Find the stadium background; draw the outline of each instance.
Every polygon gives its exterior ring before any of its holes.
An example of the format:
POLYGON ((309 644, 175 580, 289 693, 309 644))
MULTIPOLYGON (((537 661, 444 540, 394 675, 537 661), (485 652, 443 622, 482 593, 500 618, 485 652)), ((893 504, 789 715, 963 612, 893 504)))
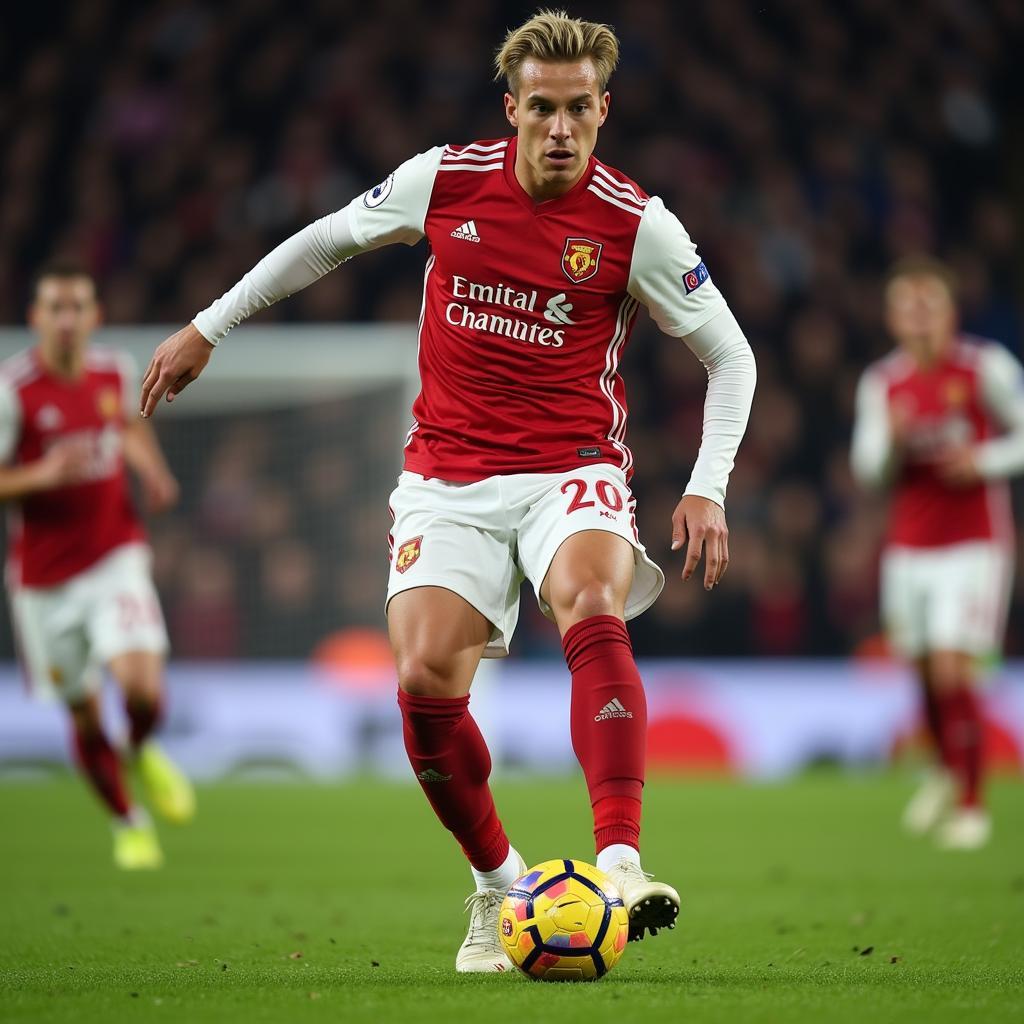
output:
MULTIPOLYGON (((696 358, 641 317, 625 358, 641 535, 671 580, 657 606, 630 627, 641 658, 704 658, 697 676, 752 691, 798 677, 814 692, 846 693, 831 714, 844 721, 860 695, 882 693, 849 659, 879 654, 876 569, 883 506, 856 493, 846 464, 853 390, 861 368, 889 348, 880 320, 880 277, 895 257, 926 248, 951 261, 962 291, 964 328, 1001 341, 1022 356, 1024 117, 1017 60, 1024 19, 1018 3, 916 3, 912 9, 870 0, 839 6, 792 0, 762 6, 719 0, 701 7, 639 2, 586 4, 585 16, 614 24, 624 46, 598 154, 665 199, 686 224, 756 350, 760 386, 729 491, 732 564, 723 585, 711 594, 673 579, 668 523, 699 442, 704 374, 696 358)), ((183 324, 286 236, 373 184, 404 158, 432 145, 508 134, 489 59, 505 28, 533 11, 528 4, 279 2, 90 4, 22 6, 17 31, 0 39, 0 324, 21 324, 33 267, 53 255, 78 258, 96 275, 110 324, 125 328, 183 324)), ((344 707, 369 691, 390 702, 392 682, 380 642, 386 563, 386 496, 398 468, 407 394, 395 385, 334 394, 297 390, 222 409, 200 399, 206 378, 156 424, 184 492, 180 509, 152 525, 156 573, 175 647, 171 682, 187 693, 274 676, 289 694, 317 686, 300 667, 314 663, 335 670, 344 707)), ((422 252, 398 247, 354 261, 255 319, 284 344, 319 323, 359 360, 358 322, 408 329, 408 359, 421 288, 422 252)), ((526 597, 509 672, 559 689, 559 639, 526 597)), ((903 741, 914 717, 905 678, 882 667, 870 679, 895 679, 888 726, 851 759, 883 757, 903 741)), ((1018 669, 999 675, 1014 698, 1000 713, 1000 746, 1016 761, 1024 739, 1018 669)), ((259 362, 268 351, 246 326, 216 356, 259 362)), ((1018 570, 1007 652, 1024 655, 1024 571, 1018 570)), ((6 617, 0 627, 0 656, 14 658, 6 617)), ((11 667, 3 693, 19 708, 11 667)), ((838 753, 820 738, 807 755, 838 753)), ((689 667, 665 691, 685 691, 689 667)))

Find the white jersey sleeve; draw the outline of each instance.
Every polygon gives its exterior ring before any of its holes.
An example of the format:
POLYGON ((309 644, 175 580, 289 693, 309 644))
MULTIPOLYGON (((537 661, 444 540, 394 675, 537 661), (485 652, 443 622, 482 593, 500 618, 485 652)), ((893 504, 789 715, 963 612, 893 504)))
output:
POLYGON ((22 413, 21 404, 17 393, 6 378, 0 377, 0 465, 10 465, 18 444, 22 422, 22 413))
POLYGON ((682 338, 704 365, 708 374, 708 386, 705 400, 702 439, 697 458, 684 494, 704 497, 724 506, 727 483, 749 416, 756 380, 756 367, 753 354, 741 328, 711 279, 684 227, 656 196, 648 201, 636 236, 628 288, 630 294, 647 307, 660 329, 670 336, 682 338))
POLYGON ((724 507, 727 486, 737 451, 748 421, 756 382, 756 366, 753 352, 731 310, 723 303, 722 307, 706 322, 682 339, 700 360, 708 373, 708 384, 704 403, 702 438, 697 458, 683 494, 704 496, 724 507))
POLYGON ((683 225, 664 205, 662 200, 656 196, 649 199, 644 209, 635 239, 627 291, 647 308, 660 329, 671 337, 682 337, 694 331, 709 320, 726 305, 683 225))
POLYGON ((406 161, 382 182, 351 202, 347 208, 351 233, 361 251, 399 242, 412 245, 424 237, 424 224, 444 147, 435 147, 406 161))
POLYGON ((998 343, 990 343, 981 348, 980 363, 981 394, 987 410, 1006 432, 1000 436, 983 442, 976 447, 975 455, 978 468, 984 478, 991 479, 1008 477, 1024 471, 1024 368, 1008 350, 998 343))
POLYGON ((877 368, 871 367, 863 373, 858 383, 855 399, 854 423, 851 447, 851 470, 856 480, 864 487, 877 488, 886 483, 892 471, 893 450, 887 390, 884 378, 877 368))
POLYGON ((381 183, 355 199, 346 207, 316 221, 288 239, 266 256, 232 288, 193 319, 193 324, 206 339, 215 345, 242 320, 313 283, 347 260, 361 252, 400 242, 411 245, 423 238, 425 219, 443 147, 436 147, 406 161, 381 183))

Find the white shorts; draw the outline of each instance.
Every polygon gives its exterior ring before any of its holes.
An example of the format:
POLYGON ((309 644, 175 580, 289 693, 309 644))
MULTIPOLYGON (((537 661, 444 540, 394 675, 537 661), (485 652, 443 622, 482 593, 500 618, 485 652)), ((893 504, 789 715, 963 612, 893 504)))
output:
POLYGON ((936 650, 953 650, 981 657, 997 654, 1001 646, 1008 608, 1012 573, 1012 551, 1004 544, 978 540, 937 548, 888 547, 883 554, 881 568, 882 615, 891 644, 904 657, 915 658, 936 650))
POLYGON ((621 469, 600 463, 559 474, 522 474, 495 476, 471 483, 448 482, 405 471, 389 501, 394 521, 387 601, 402 591, 424 586, 438 586, 455 592, 483 614, 494 628, 484 657, 505 657, 518 619, 520 585, 525 577, 533 585, 542 613, 552 619, 551 609, 540 597, 540 589, 557 550, 567 538, 582 531, 599 530, 622 536, 635 550, 635 574, 624 612, 629 620, 651 606, 664 586, 664 574, 648 557, 635 529, 635 502, 621 469))
POLYGON ((115 657, 126 652, 145 651, 166 654, 169 644, 158 597, 150 575, 151 552, 145 544, 132 543, 115 549, 94 565, 56 587, 15 587, 10 590, 10 602, 17 643, 32 695, 74 703, 97 691, 102 681, 101 667, 115 657))

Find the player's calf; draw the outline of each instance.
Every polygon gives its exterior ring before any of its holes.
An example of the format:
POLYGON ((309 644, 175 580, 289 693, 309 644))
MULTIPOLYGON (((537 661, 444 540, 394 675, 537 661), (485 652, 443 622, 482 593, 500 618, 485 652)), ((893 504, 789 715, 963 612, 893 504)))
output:
POLYGON ((137 752, 152 735, 163 718, 163 701, 160 694, 152 695, 148 693, 129 693, 125 699, 125 710, 129 725, 129 739, 132 750, 137 752))
POLYGON ((87 703, 71 708, 72 722, 72 743, 75 760, 81 772, 104 805, 116 819, 128 820, 131 809, 131 802, 123 775, 123 768, 120 757, 107 738, 100 723, 98 708, 94 699, 87 703))

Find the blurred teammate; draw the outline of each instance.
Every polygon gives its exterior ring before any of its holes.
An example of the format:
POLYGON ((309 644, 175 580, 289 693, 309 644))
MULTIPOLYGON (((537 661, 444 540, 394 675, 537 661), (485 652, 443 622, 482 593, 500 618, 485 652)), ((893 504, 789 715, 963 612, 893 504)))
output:
POLYGON ((310 284, 352 256, 392 243, 429 242, 419 334, 421 388, 405 450, 405 470, 391 499, 395 522, 386 614, 398 671, 406 747, 416 776, 439 818, 461 843, 478 889, 468 901, 471 928, 455 962, 458 971, 504 971, 509 966, 495 935, 502 894, 525 868, 498 819, 488 783, 490 755, 468 708, 470 686, 481 657, 505 655, 517 620, 520 581, 529 578, 545 614, 557 624, 572 677, 571 734, 592 801, 598 864, 621 887, 636 938, 674 924, 680 898, 674 889, 644 874, 638 853, 646 735, 646 701, 624 622, 652 605, 665 581, 638 539, 629 484, 633 457, 625 443, 626 397, 617 366, 639 308, 644 304, 666 334, 684 339, 709 370, 703 442, 689 483, 672 519, 673 549, 689 544, 682 576, 690 578, 706 546, 705 588, 716 585, 729 561, 723 496, 751 403, 755 373, 751 349, 683 227, 661 201, 591 155, 609 109, 608 79, 617 61, 618 43, 610 28, 544 11, 508 36, 497 58, 498 73, 508 81, 504 110, 516 136, 428 150, 404 163, 382 183, 283 243, 227 293, 159 347, 143 381, 143 415, 193 381, 228 330, 250 314, 310 284))
POLYGON ((900 263, 891 271, 885 293, 886 321, 899 348, 866 370, 858 388, 852 451, 853 472, 864 485, 891 487, 888 535, 881 568, 882 613, 893 647, 915 665, 938 764, 903 813, 905 827, 920 834, 936 828, 938 842, 947 848, 974 849, 987 843, 992 825, 983 802, 983 724, 977 691, 980 659, 998 652, 1005 622, 1011 575, 1013 526, 1006 478, 1024 469, 1024 373, 1015 359, 999 344, 958 334, 953 278, 945 266, 924 257, 900 263))
POLYGON ((103 669, 109 670, 123 694, 130 730, 127 761, 135 764, 155 809, 178 823, 191 817, 195 806, 191 786, 151 738, 161 714, 163 664, 168 639, 149 569, 149 549, 129 491, 126 464, 138 475, 149 508, 156 512, 176 502, 178 490, 149 425, 125 414, 132 377, 125 356, 90 346, 89 339, 101 316, 92 278, 77 266, 53 265, 39 273, 28 319, 38 339, 36 346, 0 364, 0 499, 9 502, 7 580, 16 639, 30 688, 35 695, 61 698, 69 710, 77 764, 112 816, 115 864, 124 869, 158 868, 163 855, 147 813, 132 801, 124 773, 125 759, 111 744, 102 725, 99 700, 103 669))

